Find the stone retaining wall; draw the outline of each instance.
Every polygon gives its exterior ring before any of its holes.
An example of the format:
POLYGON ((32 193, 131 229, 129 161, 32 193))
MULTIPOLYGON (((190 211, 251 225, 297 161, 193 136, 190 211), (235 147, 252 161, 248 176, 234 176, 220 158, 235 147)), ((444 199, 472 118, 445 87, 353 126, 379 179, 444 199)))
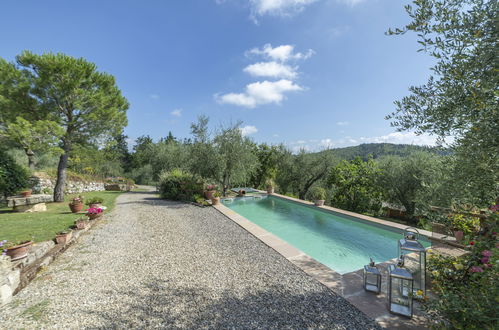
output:
POLYGON ((34 279, 36 275, 41 268, 49 265, 56 257, 67 249, 71 245, 77 241, 81 235, 86 232, 94 225, 100 221, 102 218, 90 221, 88 226, 84 229, 78 230, 73 230, 73 234, 71 240, 65 244, 55 244, 54 241, 46 241, 33 244, 28 254, 25 258, 12 262, 10 257, 0 255, 0 306, 4 305, 10 302, 15 294, 28 285, 30 281, 34 279))
MULTIPOLYGON (((77 181, 67 180, 65 187, 65 194, 72 194, 93 191, 105 191, 105 186, 103 182, 93 182, 77 181)), ((56 181, 55 179, 33 176, 30 180, 34 195, 35 194, 52 194, 55 186, 56 181)))

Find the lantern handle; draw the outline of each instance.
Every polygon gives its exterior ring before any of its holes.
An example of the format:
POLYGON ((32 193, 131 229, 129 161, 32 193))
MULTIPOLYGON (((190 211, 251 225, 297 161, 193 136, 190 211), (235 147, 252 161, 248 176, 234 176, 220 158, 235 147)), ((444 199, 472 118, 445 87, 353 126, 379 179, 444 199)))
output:
POLYGON ((412 227, 408 227, 404 229, 404 237, 406 237, 409 232, 415 233, 417 236, 416 235, 416 240, 420 240, 419 239, 420 234, 417 228, 412 227))

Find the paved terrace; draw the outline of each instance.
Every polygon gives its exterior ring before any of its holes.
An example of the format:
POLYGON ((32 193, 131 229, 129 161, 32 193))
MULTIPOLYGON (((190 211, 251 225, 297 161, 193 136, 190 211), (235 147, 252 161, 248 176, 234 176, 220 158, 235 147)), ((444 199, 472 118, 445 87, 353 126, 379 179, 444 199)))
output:
POLYGON ((160 200, 152 193, 136 192, 121 195, 117 201, 117 209, 101 224, 82 236, 79 243, 71 247, 13 299, 13 303, 0 310, 0 328, 10 329, 31 328, 155 328, 288 328, 377 329, 377 325, 346 300, 306 274, 283 256, 213 208, 201 208, 187 204, 160 200))

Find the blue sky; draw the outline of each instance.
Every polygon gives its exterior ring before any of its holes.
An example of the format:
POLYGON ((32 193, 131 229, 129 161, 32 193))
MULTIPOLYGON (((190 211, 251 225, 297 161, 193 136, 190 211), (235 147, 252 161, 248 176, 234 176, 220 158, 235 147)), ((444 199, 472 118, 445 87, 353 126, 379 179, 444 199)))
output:
POLYGON ((121 90, 130 103, 129 124, 124 132, 132 139, 148 134, 155 139, 166 136, 169 130, 179 138, 188 137, 190 124, 201 114, 209 115, 212 128, 225 123, 243 121, 244 133, 259 142, 284 143, 295 150, 302 147, 315 151, 328 146, 337 147, 372 142, 431 144, 434 139, 426 136, 416 137, 411 133, 397 133, 383 117, 395 109, 392 102, 408 94, 408 86, 424 83, 427 79, 432 61, 427 55, 417 52, 418 46, 415 35, 387 36, 383 33, 390 27, 400 27, 410 21, 403 8, 405 1, 395 0, 175 0, 58 1, 52 0, 34 1, 3 0, 0 5, 0 55, 11 62, 24 48, 36 52, 61 52, 95 62, 100 70, 114 75, 121 90))

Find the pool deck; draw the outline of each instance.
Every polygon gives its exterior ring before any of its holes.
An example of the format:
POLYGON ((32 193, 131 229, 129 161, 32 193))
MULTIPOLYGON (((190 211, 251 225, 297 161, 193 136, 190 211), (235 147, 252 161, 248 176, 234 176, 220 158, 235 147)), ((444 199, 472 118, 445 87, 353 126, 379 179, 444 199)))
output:
MULTIPOLYGON (((378 264, 382 275, 382 288, 380 294, 365 291, 363 287, 363 269, 343 274, 338 273, 264 229, 222 204, 214 206, 217 210, 242 227, 254 236, 276 251, 303 271, 333 291, 345 298, 361 311, 373 319, 383 327, 391 329, 428 329, 426 321, 419 310, 415 301, 414 315, 412 319, 405 318, 391 314, 387 308, 387 269, 389 264, 394 262, 394 259, 378 264)), ((419 230, 420 234, 432 240, 432 249, 447 255, 461 255, 466 251, 449 245, 454 243, 454 238, 424 230, 419 230)), ((322 206, 318 208, 335 213, 343 214, 381 225, 403 230, 408 226, 327 206, 322 206)), ((313 203, 273 193, 273 196, 304 205, 316 207, 313 203)))

